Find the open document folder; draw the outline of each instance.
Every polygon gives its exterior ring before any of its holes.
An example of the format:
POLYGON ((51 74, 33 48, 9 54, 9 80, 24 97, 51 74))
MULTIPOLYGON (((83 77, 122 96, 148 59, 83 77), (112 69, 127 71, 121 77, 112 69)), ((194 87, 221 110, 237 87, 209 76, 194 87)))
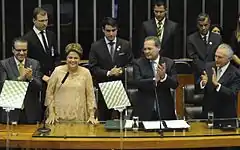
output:
POLYGON ((108 108, 109 109, 115 108, 113 109, 128 107, 126 106, 131 106, 131 104, 128 97, 123 85, 121 81, 111 81, 109 82, 99 83, 99 86, 105 101, 108 108))
POLYGON ((22 108, 24 99, 28 88, 29 83, 28 82, 18 81, 5 80, 0 96, 0 107, 6 108, 10 108, 14 109, 15 108, 19 109, 22 108))
MULTIPOLYGON (((187 123, 185 120, 168 120, 164 121, 161 121, 161 128, 164 129, 186 129, 190 128, 190 125, 188 124, 187 123)), ((149 130, 156 129, 160 129, 160 121, 142 121, 144 128, 144 129, 149 130)))

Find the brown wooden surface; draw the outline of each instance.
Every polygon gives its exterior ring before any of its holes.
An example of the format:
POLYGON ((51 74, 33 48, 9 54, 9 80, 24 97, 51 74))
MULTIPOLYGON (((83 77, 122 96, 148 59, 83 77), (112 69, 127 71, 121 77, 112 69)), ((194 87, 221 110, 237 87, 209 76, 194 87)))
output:
POLYGON ((183 93, 183 87, 188 84, 194 84, 194 78, 193 74, 180 74, 176 77, 178 78, 179 85, 176 90, 176 110, 178 117, 182 118, 184 115, 184 108, 183 93))
POLYGON ((35 131, 37 129, 37 125, 19 125, 13 128, 9 127, 12 131, 8 134, 6 131, 6 125, 0 125, 0 144, 1 148, 5 146, 7 137, 9 135, 10 143, 9 142, 10 147, 27 148, 43 148, 66 149, 120 149, 121 147, 125 149, 143 149, 166 148, 187 148, 210 147, 221 147, 236 146, 240 146, 240 136, 238 136, 240 130, 229 132, 225 132, 216 129, 212 130, 206 128, 206 124, 197 122, 191 123, 191 127, 189 131, 177 132, 165 132, 164 135, 168 137, 160 138, 157 132, 147 132, 139 131, 138 133, 134 133, 131 131, 125 131, 121 134, 117 131, 108 132, 104 129, 102 124, 95 126, 91 126, 84 124, 58 124, 54 126, 51 126, 52 132, 47 136, 32 137, 32 135, 35 131), (124 136, 120 139, 120 135, 124 136))

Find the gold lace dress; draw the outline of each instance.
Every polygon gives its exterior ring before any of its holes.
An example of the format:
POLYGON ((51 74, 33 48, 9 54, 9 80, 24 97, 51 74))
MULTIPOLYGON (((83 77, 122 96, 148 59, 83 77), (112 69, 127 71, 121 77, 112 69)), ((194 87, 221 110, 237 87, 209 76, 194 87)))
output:
POLYGON ((79 66, 77 71, 74 73, 70 73, 65 81, 61 86, 61 83, 63 79, 67 72, 67 65, 62 65, 64 66, 60 66, 56 67, 49 80, 47 89, 46 94, 45 106, 50 106, 48 105, 52 104, 55 111, 56 116, 61 120, 72 121, 86 121, 88 120, 90 116, 94 116, 94 110, 96 107, 92 78, 90 73, 87 68, 81 67, 79 66))

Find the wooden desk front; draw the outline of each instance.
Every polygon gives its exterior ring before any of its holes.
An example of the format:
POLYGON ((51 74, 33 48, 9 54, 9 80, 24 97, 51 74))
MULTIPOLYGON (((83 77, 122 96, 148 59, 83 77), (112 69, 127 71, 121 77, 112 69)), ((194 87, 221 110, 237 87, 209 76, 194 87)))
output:
MULTIPOLYGON (((124 149, 134 149, 177 148, 221 147, 240 146, 240 142, 239 130, 230 132, 225 132, 216 129, 210 130, 206 128, 206 124, 197 122, 199 123, 192 123, 190 131, 178 132, 164 132, 164 138, 159 137, 158 133, 154 132, 149 132, 139 131, 138 133, 134 133, 131 131, 124 131, 120 139, 120 132, 116 131, 109 132, 104 129, 103 125, 98 125, 95 127, 91 125, 81 124, 59 124, 51 127, 52 130, 50 134, 47 136, 32 137, 32 134, 37 130, 37 125, 19 125, 13 129, 14 135, 9 134, 9 143, 10 147, 27 148, 43 148, 66 149, 120 149, 121 147, 124 149)), ((5 130, 6 126, 4 125, 0 125, 1 130, 0 133, 0 146, 3 147, 6 145, 6 140, 8 136, 8 132, 5 130)))

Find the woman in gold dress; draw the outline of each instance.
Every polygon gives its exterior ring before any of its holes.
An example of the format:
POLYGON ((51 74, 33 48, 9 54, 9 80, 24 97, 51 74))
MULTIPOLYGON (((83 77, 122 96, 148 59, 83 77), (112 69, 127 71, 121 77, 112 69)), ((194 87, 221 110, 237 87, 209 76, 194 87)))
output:
POLYGON ((45 107, 46 105, 49 112, 47 118, 46 123, 51 124, 60 121, 86 121, 93 124, 97 123, 94 116, 96 107, 92 78, 90 73, 88 69, 83 67, 79 66, 80 60, 81 55, 82 56, 83 52, 80 44, 76 43, 71 43, 66 46, 65 51, 67 56, 66 59, 66 64, 56 67, 49 80, 47 89, 46 94, 45 107), (64 82, 64 78, 66 79, 64 82))

